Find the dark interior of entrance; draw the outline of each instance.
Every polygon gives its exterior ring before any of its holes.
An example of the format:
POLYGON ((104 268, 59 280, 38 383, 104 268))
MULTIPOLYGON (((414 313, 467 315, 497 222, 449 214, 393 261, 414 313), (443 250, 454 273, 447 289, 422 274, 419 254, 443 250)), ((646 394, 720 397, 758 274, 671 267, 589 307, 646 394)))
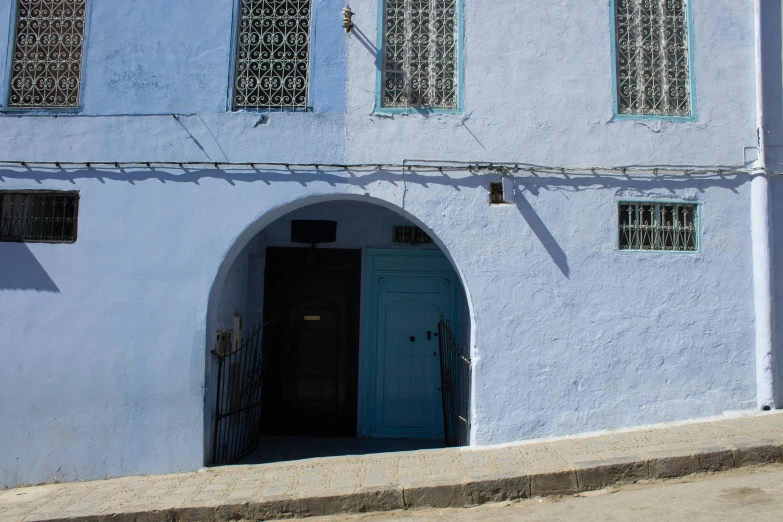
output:
POLYGON ((464 290, 449 261, 425 232, 391 211, 365 202, 335 201, 304 207, 271 223, 245 246, 229 271, 218 303, 216 329, 219 336, 208 365, 211 401, 209 465, 263 463, 317 457, 403 451, 469 444, 470 359, 462 339, 468 339, 465 299, 464 290))
POLYGON ((269 335, 267 364, 269 369, 264 386, 263 432, 270 435, 331 436, 353 437, 356 433, 358 376, 361 251, 344 249, 271 248, 267 248, 264 307, 267 312, 265 319, 265 335, 269 335))

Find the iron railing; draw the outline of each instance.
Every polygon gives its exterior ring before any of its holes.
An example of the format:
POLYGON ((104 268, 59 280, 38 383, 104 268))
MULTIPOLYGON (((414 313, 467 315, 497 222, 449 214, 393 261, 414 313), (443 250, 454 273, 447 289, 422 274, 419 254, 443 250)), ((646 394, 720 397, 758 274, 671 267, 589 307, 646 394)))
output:
POLYGON ((267 366, 264 362, 264 349, 262 343, 264 325, 262 321, 253 328, 247 337, 237 347, 237 343, 225 343, 231 347, 227 352, 222 351, 220 342, 212 354, 217 360, 216 416, 215 421, 211 465, 220 465, 233 463, 255 450, 258 445, 261 433, 262 395, 265 374, 267 366))
POLYGON ((470 402, 471 360, 466 350, 461 347, 454 333, 454 327, 460 326, 455 323, 446 319, 442 315, 438 326, 441 376, 441 391, 443 404, 444 434, 446 446, 450 447, 467 446, 470 442, 470 402))

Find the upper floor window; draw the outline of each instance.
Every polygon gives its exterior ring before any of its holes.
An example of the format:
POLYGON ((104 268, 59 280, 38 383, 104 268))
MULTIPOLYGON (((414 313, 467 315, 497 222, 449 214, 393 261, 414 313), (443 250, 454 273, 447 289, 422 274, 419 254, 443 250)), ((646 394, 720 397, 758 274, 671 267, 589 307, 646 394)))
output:
POLYGON ((617 114, 686 117, 691 116, 691 85, 690 81, 688 0, 614 0, 616 66, 617 114))
POLYGON ((458 84, 459 74, 459 23, 458 0, 384 0, 383 25, 383 63, 380 108, 417 108, 454 110, 459 108, 458 84))
POLYGON ((235 75, 233 91, 233 105, 234 109, 257 108, 283 108, 306 109, 308 104, 309 58, 311 11, 311 0, 241 0, 238 24, 235 75))
POLYGON ((82 61, 87 0, 17 0, 16 21, 8 104, 11 108, 75 108, 79 106, 82 61))

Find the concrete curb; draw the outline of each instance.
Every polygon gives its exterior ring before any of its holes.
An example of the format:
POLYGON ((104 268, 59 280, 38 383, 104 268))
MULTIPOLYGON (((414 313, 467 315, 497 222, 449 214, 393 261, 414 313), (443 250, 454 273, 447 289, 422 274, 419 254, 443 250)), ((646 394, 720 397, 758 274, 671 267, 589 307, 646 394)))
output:
POLYGON ((681 477, 700 472, 716 472, 747 466, 780 463, 783 458, 783 446, 773 441, 758 441, 747 445, 707 448, 695 453, 685 454, 669 454, 642 459, 624 458, 601 461, 591 461, 578 464, 572 469, 563 469, 527 475, 509 475, 456 483, 436 483, 425 485, 369 488, 335 495, 300 498, 281 497, 260 502, 249 499, 217 504, 211 503, 157 510, 117 512, 86 516, 46 519, 59 522, 224 522, 240 520, 269 520, 289 518, 386 511, 415 508, 471 507, 485 503, 529 498, 537 496, 567 495, 647 480, 654 480, 681 477))

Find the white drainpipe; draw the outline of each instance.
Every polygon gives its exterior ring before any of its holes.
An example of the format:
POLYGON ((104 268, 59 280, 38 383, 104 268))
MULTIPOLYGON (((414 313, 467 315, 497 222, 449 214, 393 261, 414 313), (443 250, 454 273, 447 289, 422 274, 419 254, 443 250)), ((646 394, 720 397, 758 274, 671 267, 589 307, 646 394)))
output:
POLYGON ((773 409, 775 405, 774 381, 775 373, 774 335, 775 331, 772 276, 772 249, 770 227, 770 193, 766 157, 766 140, 764 116, 764 77, 762 39, 762 0, 755 0, 755 51, 757 134, 758 157, 753 166, 753 173, 751 185, 751 223, 755 312, 756 323, 755 329, 757 390, 757 404, 760 409, 773 409))

